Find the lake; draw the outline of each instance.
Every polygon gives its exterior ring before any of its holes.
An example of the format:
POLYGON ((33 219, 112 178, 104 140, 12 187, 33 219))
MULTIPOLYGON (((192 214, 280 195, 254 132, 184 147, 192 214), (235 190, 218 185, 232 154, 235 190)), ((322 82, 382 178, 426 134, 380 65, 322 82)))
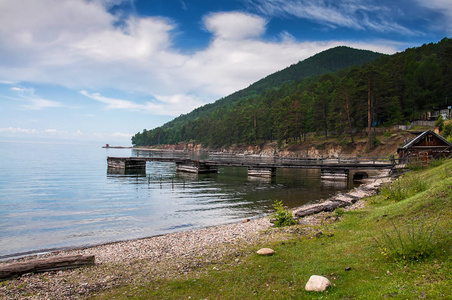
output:
POLYGON ((276 177, 271 180, 248 178, 246 168, 220 168, 218 173, 201 175, 176 172, 175 163, 147 162, 146 174, 128 175, 107 173, 107 156, 137 156, 137 151, 130 149, 104 149, 99 144, 51 143, 39 143, 3 141, 0 146, 0 259, 52 250, 92 245, 122 240, 126 240, 229 223, 267 214, 275 200, 282 200, 285 205, 292 208, 329 196, 347 187, 320 182, 320 170, 288 169, 278 169, 276 177))

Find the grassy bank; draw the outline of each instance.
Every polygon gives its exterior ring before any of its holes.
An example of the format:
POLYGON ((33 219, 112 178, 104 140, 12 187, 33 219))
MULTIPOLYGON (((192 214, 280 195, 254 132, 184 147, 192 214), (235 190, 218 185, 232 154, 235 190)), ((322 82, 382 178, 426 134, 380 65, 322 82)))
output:
POLYGON ((101 299, 130 298, 143 299, 332 299, 379 299, 383 298, 406 299, 430 298, 439 299, 450 299, 452 292, 452 203, 452 160, 409 173, 383 189, 380 195, 366 199, 366 208, 359 210, 334 212, 318 226, 312 229, 300 225, 274 230, 281 231, 281 237, 270 244, 260 245, 276 250, 275 256, 263 257, 253 253, 259 248, 244 249, 245 255, 228 257, 219 264, 205 266, 178 279, 158 280, 112 290, 95 297, 101 299), (310 276, 316 274, 329 278, 333 285, 325 293, 305 292, 304 287, 310 276))

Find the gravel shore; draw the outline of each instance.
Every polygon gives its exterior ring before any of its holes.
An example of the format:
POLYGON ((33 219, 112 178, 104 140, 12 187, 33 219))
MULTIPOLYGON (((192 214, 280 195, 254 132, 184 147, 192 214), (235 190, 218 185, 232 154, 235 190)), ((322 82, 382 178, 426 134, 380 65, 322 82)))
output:
MULTIPOLYGON (((321 213, 316 215, 305 217, 299 222, 303 226, 290 227, 279 230, 268 230, 272 225, 267 218, 262 218, 247 220, 243 222, 140 239, 106 244, 82 249, 68 250, 23 258, 15 261, 23 261, 40 258, 81 254, 82 255, 95 255, 96 266, 84 268, 35 274, 26 274, 16 278, 0 281, 0 299, 77 299, 89 297, 97 292, 125 284, 138 284, 142 282, 164 278, 175 278, 203 271, 206 267, 217 269, 228 263, 241 264, 241 258, 250 254, 276 239, 282 240, 289 235, 301 235, 316 234, 311 225, 317 225, 323 222, 330 213, 321 213)), ((384 181, 379 179, 371 181, 348 193, 360 198, 372 195, 384 181)), ((346 208, 348 210, 364 207, 364 201, 360 200, 346 208)), ((1 266, 14 261, 0 262, 1 266)))
POLYGON ((135 283, 162 278, 173 278, 194 272, 202 267, 209 265, 216 265, 227 257, 235 258, 235 262, 239 261, 241 256, 247 255, 243 251, 247 246, 261 244, 272 239, 273 235, 266 231, 271 225, 267 218, 259 218, 237 223, 140 239, 106 244, 83 249, 69 250, 28 257, 12 261, 0 262, 0 266, 15 262, 36 259, 79 254, 84 255, 95 255, 96 266, 84 268, 35 274, 27 274, 8 280, 0 281, 0 299, 78 299, 87 297, 99 291, 127 283, 135 283))

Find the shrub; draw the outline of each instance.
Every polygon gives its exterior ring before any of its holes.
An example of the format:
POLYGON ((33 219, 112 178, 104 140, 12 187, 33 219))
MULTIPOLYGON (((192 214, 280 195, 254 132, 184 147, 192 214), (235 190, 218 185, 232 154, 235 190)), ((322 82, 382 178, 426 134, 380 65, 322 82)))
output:
POLYGON ((429 166, 433 167, 437 167, 443 164, 446 160, 445 158, 437 158, 439 159, 434 159, 429 162, 429 166))
POLYGON ((449 120, 449 122, 445 123, 442 134, 445 138, 449 137, 452 133, 452 124, 449 120))
POLYGON ((386 199, 390 199, 396 202, 403 200, 416 194, 424 191, 428 189, 429 185, 427 181, 421 179, 417 176, 413 175, 412 176, 408 176, 400 178, 394 182, 386 184, 382 187, 381 192, 386 199))
POLYGON ((398 261, 417 261, 421 259, 429 257, 434 251, 436 246, 434 242, 439 217, 437 217, 435 222, 430 224, 426 222, 427 218, 423 217, 424 218, 419 218, 401 226, 396 225, 393 221, 391 221, 392 229, 390 232, 384 231, 379 239, 375 238, 374 239, 380 250, 382 255, 391 260, 398 261))
POLYGON ((422 179, 417 176, 410 176, 406 178, 406 182, 405 184, 408 190, 409 196, 425 191, 429 188, 429 186, 428 182, 422 179))
POLYGON ((401 183, 400 179, 392 183, 386 184, 382 187, 381 192, 383 196, 385 196, 386 199, 390 199, 396 202, 400 201, 406 198, 407 198, 407 196, 406 191, 401 183))
POLYGON ((406 168, 411 170, 414 171, 418 171, 424 168, 424 165, 423 167, 422 161, 417 160, 417 161, 412 162, 407 165, 406 168))
POLYGON ((289 210, 284 208, 282 201, 278 200, 275 200, 275 203, 271 206, 276 210, 273 214, 269 216, 270 221, 274 223, 275 227, 281 227, 294 225, 297 223, 293 217, 292 212, 289 210))
POLYGON ((442 131, 444 126, 444 120, 441 114, 437 119, 435 123, 435 127, 439 127, 439 130, 442 131))

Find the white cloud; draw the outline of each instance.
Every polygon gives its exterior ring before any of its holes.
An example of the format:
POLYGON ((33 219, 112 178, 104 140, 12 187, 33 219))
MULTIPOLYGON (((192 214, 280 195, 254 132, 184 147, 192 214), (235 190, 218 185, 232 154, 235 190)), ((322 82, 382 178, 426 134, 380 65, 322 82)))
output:
MULTIPOLYGON (((212 33, 212 40, 206 48, 190 54, 183 54, 172 46, 172 39, 179 29, 172 20, 157 17, 119 16, 110 14, 107 8, 122 1, 108 0, 85 1, 81 0, 5 0, 0 3, 0 82, 29 82, 59 85, 82 91, 83 95, 105 104, 107 109, 120 109, 132 111, 143 111, 153 114, 177 116, 205 103, 210 102, 244 87, 269 74, 330 47, 344 44, 386 53, 396 52, 397 48, 376 43, 372 44, 334 41, 324 42, 296 42, 288 32, 282 32, 280 41, 266 41, 261 38, 266 29, 267 19, 254 15, 236 12, 210 14, 203 19, 205 28, 212 33), (140 102, 104 96, 100 93, 90 93, 85 90, 102 91, 114 89, 131 94, 137 91, 149 95, 149 101, 140 102)), ((67 106, 61 102, 43 99, 29 92, 25 107, 29 109, 38 109, 67 106)), ((350 21, 339 13, 331 16, 334 24, 347 24, 357 20, 350 21)), ((312 16, 324 14, 312 7, 308 13, 312 16)), ((351 23, 347 26, 359 26, 351 23)))
POLYGON ((62 107, 64 106, 60 103, 56 101, 46 100, 47 99, 34 98, 31 98, 27 99, 29 103, 23 106, 24 108, 32 110, 40 110, 48 108, 53 108, 62 107))
POLYGON ((122 138, 131 139, 131 137, 135 134, 127 133, 116 132, 112 134, 112 137, 118 138, 122 138))
POLYGON ((452 34, 452 4, 450 0, 416 0, 420 5, 436 12, 443 16, 439 21, 437 25, 437 26, 445 29, 448 33, 448 34, 452 34))
POLYGON ((139 104, 134 103, 130 101, 119 99, 105 97, 98 93, 90 93, 84 90, 80 91, 80 95, 81 94, 92 99, 103 103, 107 105, 106 108, 109 109, 123 109, 127 110, 136 111, 144 108, 144 106, 139 104))
POLYGON ((241 40, 249 38, 257 38, 265 32, 266 20, 260 17, 239 12, 229 12, 227 13, 218 13, 209 15, 204 18, 204 22, 207 30, 213 33, 215 37, 222 39, 226 39, 241 40))
POLYGON ((171 45, 169 32, 175 28, 168 20, 160 18, 144 18, 130 17, 127 21, 124 27, 120 29, 111 27, 101 31, 94 31, 85 38, 75 42, 71 46, 79 53, 97 60, 118 62, 126 59, 135 61, 143 59, 148 59, 169 47, 171 45))
POLYGON ((43 130, 32 128, 10 127, 5 127, 7 128, 0 128, 0 135, 9 136, 7 135, 18 136, 24 136, 45 137, 55 137, 57 136, 62 137, 66 137, 68 134, 68 132, 63 130, 51 129, 45 129, 43 130))
POLYGON ((335 41, 317 42, 296 42, 288 32, 282 32, 280 41, 263 41, 259 35, 263 33, 264 25, 266 21, 262 18, 236 13, 219 13, 210 15, 208 21, 215 24, 223 24, 224 20, 234 16, 245 19, 249 23, 256 22, 251 28, 257 28, 254 36, 250 34, 238 34, 231 38, 222 38, 226 36, 232 36, 232 30, 226 26, 215 26, 213 34, 218 37, 212 41, 209 47, 192 55, 175 76, 180 78, 181 74, 185 76, 176 82, 194 87, 198 87, 205 93, 212 95, 226 95, 245 87, 267 75, 306 58, 314 54, 335 46, 344 45, 386 53, 394 53, 396 48, 392 46, 386 46, 382 43, 371 44, 352 42, 335 41), (221 30, 226 31, 224 35, 221 30))
POLYGON ((393 7, 386 6, 382 3, 369 0, 346 0, 342 1, 330 0, 317 1, 307 0, 247 0, 248 4, 256 10, 269 16, 294 16, 298 18, 307 19, 333 28, 342 27, 360 30, 370 29, 377 32, 395 32, 400 34, 413 35, 417 35, 421 32, 411 30, 393 20, 396 15, 400 16, 403 13, 393 7))
POLYGON ((90 93, 84 90, 79 93, 87 97, 102 103, 106 104, 106 109, 121 109, 131 111, 151 113, 155 115, 178 116, 203 104, 202 102, 195 97, 183 94, 168 96, 156 96, 157 101, 149 101, 141 104, 128 100, 107 97, 103 96, 99 93, 90 93))
POLYGON ((4 133, 19 134, 35 134, 39 132, 38 130, 34 129, 26 129, 18 127, 8 127, 6 128, 0 128, 0 133, 4 133))
POLYGON ((77 137, 84 136, 83 132, 80 130, 75 130, 77 131, 73 133, 73 136, 77 137))
POLYGON ((52 134, 56 134, 59 132, 55 129, 47 129, 43 131, 45 133, 52 134))
POLYGON ((49 100, 38 97, 35 93, 34 88, 15 87, 11 87, 10 90, 17 93, 19 101, 26 102, 22 106, 23 108, 31 110, 40 110, 48 108, 64 107, 64 105, 57 101, 49 100))

